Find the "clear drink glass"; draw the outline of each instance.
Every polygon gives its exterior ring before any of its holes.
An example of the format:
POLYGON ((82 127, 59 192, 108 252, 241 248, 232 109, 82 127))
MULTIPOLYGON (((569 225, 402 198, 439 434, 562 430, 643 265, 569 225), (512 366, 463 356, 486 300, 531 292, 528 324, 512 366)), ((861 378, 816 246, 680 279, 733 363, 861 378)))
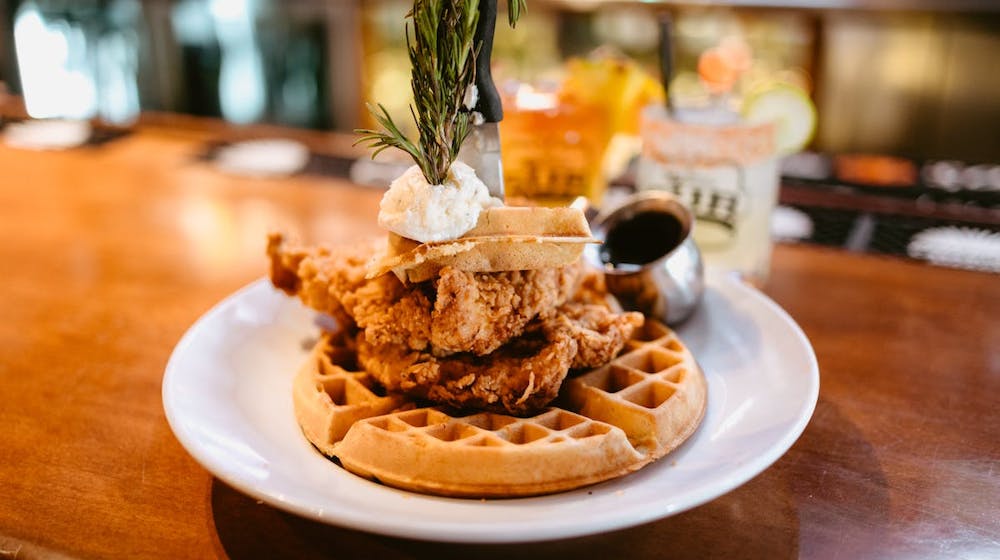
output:
POLYGON ((644 148, 638 166, 636 182, 640 190, 664 190, 672 193, 688 206, 696 218, 693 236, 702 253, 708 273, 737 271, 747 280, 759 286, 766 282, 769 273, 771 252, 770 219, 778 198, 779 168, 775 147, 773 124, 749 124, 741 122, 735 115, 722 111, 700 111, 671 115, 662 107, 649 107, 643 113, 640 130, 644 148))

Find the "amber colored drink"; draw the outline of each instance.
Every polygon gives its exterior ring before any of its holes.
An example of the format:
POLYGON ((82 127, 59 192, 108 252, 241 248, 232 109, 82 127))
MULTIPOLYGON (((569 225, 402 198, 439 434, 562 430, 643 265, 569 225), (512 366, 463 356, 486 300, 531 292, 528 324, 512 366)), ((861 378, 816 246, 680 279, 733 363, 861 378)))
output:
POLYGON ((601 108, 559 100, 552 94, 539 94, 530 98, 520 95, 504 99, 505 114, 500 129, 506 195, 510 197, 525 198, 544 204, 555 205, 567 204, 578 196, 585 196, 596 204, 604 194, 605 184, 602 172, 603 159, 610 139, 610 129, 607 116, 601 108))

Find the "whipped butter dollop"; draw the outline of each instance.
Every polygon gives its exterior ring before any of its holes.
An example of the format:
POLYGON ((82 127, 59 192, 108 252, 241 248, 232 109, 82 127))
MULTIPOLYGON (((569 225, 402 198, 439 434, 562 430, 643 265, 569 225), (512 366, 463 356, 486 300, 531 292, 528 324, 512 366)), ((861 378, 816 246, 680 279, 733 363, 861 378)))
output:
POLYGON ((439 185, 429 184, 418 166, 414 165, 391 183, 390 187, 381 200, 378 221, 380 226, 401 236, 423 243, 456 239, 476 226, 481 212, 485 209, 504 205, 500 199, 490 196, 488 189, 469 165, 456 160, 450 167, 444 183, 439 185))

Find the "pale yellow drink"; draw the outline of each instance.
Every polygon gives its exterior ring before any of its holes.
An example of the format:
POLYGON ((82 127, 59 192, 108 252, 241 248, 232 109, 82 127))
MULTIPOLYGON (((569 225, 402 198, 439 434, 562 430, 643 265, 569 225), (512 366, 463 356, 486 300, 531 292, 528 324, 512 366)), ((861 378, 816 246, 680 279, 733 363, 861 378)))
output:
POLYGON ((644 112, 641 127, 643 150, 637 173, 637 184, 640 189, 661 189, 674 193, 691 209, 696 218, 693 236, 702 252, 709 272, 737 271, 750 281, 759 285, 765 282, 769 273, 771 249, 770 218, 777 201, 779 178, 778 159, 775 152, 774 127, 770 124, 747 124, 726 116, 713 123, 707 118, 678 120, 659 107, 650 107, 644 112))

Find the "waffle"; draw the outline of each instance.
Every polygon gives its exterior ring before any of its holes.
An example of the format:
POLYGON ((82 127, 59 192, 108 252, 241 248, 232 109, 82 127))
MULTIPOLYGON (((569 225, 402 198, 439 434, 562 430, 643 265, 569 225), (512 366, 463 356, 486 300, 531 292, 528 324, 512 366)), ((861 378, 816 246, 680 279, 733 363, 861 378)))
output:
POLYGON ((633 446, 642 453, 656 459, 670 452, 686 440, 700 424, 707 401, 707 385, 703 374, 693 357, 674 332, 661 323, 647 319, 644 325, 626 345, 626 349, 617 358, 606 365, 569 380, 563 386, 562 393, 566 406, 590 418, 612 424, 624 430, 633 446))
POLYGON ((434 277, 443 267, 448 266, 471 272, 492 272, 565 266, 579 259, 586 243, 595 242, 582 211, 571 208, 516 207, 506 206, 486 209, 481 215, 476 227, 455 240, 421 243, 390 233, 387 250, 373 259, 369 266, 368 279, 392 271, 403 281, 421 282, 434 277))
POLYGON ((325 454, 333 455, 334 444, 344 437, 353 424, 360 420, 412 406, 406 397, 398 395, 386 395, 368 373, 357 370, 355 352, 343 334, 339 333, 324 333, 295 377, 293 384, 293 396, 296 418, 303 432, 310 441, 325 454))
POLYGON ((459 497, 514 497, 553 493, 612 479, 639 469, 675 449, 694 432, 703 417, 707 398, 706 382, 693 357, 669 328, 650 320, 637 332, 623 353, 608 364, 566 381, 557 404, 525 418, 487 412, 464 414, 442 407, 421 407, 400 397, 381 395, 366 373, 354 371, 353 352, 338 335, 324 335, 295 380, 294 402, 297 416, 307 438, 326 455, 337 458, 348 471, 390 486, 430 494, 459 497))

